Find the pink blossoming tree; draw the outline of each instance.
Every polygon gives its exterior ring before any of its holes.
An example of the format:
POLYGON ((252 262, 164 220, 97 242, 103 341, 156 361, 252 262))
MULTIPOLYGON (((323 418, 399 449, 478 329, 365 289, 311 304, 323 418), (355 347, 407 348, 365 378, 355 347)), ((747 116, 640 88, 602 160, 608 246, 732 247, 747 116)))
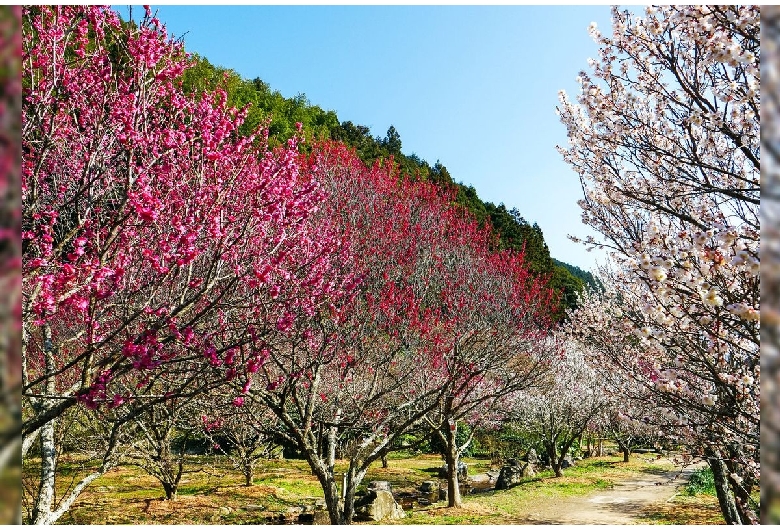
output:
MULTIPOLYGON (((136 25, 121 24, 115 13, 105 7, 25 7, 23 134, 23 346, 24 454, 36 440, 43 456, 32 523, 53 523, 67 508, 67 501, 58 506, 54 494, 55 452, 53 434, 58 416, 78 403, 91 408, 164 401, 175 395, 198 393, 197 377, 176 378, 177 373, 190 374, 194 359, 211 372, 208 382, 233 379, 263 359, 254 345, 283 319, 321 300, 275 300, 273 278, 293 275, 301 264, 293 263, 291 249, 305 248, 316 235, 300 228, 321 197, 312 183, 302 178, 296 140, 274 151, 265 150, 263 131, 244 139, 236 133, 245 112, 227 107, 224 92, 193 97, 183 94, 179 78, 189 62, 180 45, 168 40, 163 26, 148 12, 136 25), (148 394, 162 376, 169 378, 165 393, 148 394)), ((79 488, 96 477, 92 473, 79 488)))

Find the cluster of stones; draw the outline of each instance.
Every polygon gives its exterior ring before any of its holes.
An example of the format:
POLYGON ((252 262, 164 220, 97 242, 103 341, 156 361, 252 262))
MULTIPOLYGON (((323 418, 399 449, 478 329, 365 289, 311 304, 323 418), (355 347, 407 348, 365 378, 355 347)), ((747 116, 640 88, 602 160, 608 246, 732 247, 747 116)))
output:
POLYGON ((519 461, 515 459, 509 459, 501 469, 496 482, 495 489, 507 489, 519 483, 524 478, 529 478, 535 476, 536 472, 536 467, 540 464, 539 459, 535 450, 531 449, 526 456, 525 461, 519 461))

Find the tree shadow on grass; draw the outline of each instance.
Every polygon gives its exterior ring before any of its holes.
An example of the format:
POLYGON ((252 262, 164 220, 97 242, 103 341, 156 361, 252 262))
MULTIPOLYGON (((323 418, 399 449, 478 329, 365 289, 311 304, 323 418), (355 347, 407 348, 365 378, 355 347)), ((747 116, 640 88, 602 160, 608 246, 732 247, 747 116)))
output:
POLYGON ((209 485, 205 484, 206 485, 185 485, 179 486, 178 491, 178 495, 208 495, 213 494, 217 492, 220 486, 209 485))
POLYGON ((654 475, 660 477, 668 477, 670 474, 676 478, 681 472, 679 468, 677 469, 669 470, 659 469, 658 467, 650 466, 646 466, 639 470, 639 472, 647 474, 654 475))

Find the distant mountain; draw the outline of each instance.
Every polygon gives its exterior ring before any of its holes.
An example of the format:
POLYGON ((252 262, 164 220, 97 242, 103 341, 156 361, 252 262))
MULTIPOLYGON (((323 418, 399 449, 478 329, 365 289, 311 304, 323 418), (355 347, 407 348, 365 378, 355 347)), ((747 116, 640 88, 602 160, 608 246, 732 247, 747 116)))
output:
POLYGON ((554 265, 565 268, 574 276, 580 279, 588 288, 598 290, 603 290, 603 285, 591 272, 585 271, 578 267, 555 259, 553 259, 554 265))

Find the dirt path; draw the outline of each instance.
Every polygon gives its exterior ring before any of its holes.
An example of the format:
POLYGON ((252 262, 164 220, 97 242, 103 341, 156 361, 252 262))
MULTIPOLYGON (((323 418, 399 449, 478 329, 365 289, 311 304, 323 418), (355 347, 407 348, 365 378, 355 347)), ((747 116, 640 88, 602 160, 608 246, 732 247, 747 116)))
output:
POLYGON ((616 482, 613 488, 597 492, 584 497, 575 497, 553 500, 535 507, 526 514, 526 524, 642 524, 639 517, 645 508, 655 504, 669 502, 688 481, 692 472, 704 464, 700 463, 686 468, 681 474, 679 470, 658 474, 646 473, 616 482))

